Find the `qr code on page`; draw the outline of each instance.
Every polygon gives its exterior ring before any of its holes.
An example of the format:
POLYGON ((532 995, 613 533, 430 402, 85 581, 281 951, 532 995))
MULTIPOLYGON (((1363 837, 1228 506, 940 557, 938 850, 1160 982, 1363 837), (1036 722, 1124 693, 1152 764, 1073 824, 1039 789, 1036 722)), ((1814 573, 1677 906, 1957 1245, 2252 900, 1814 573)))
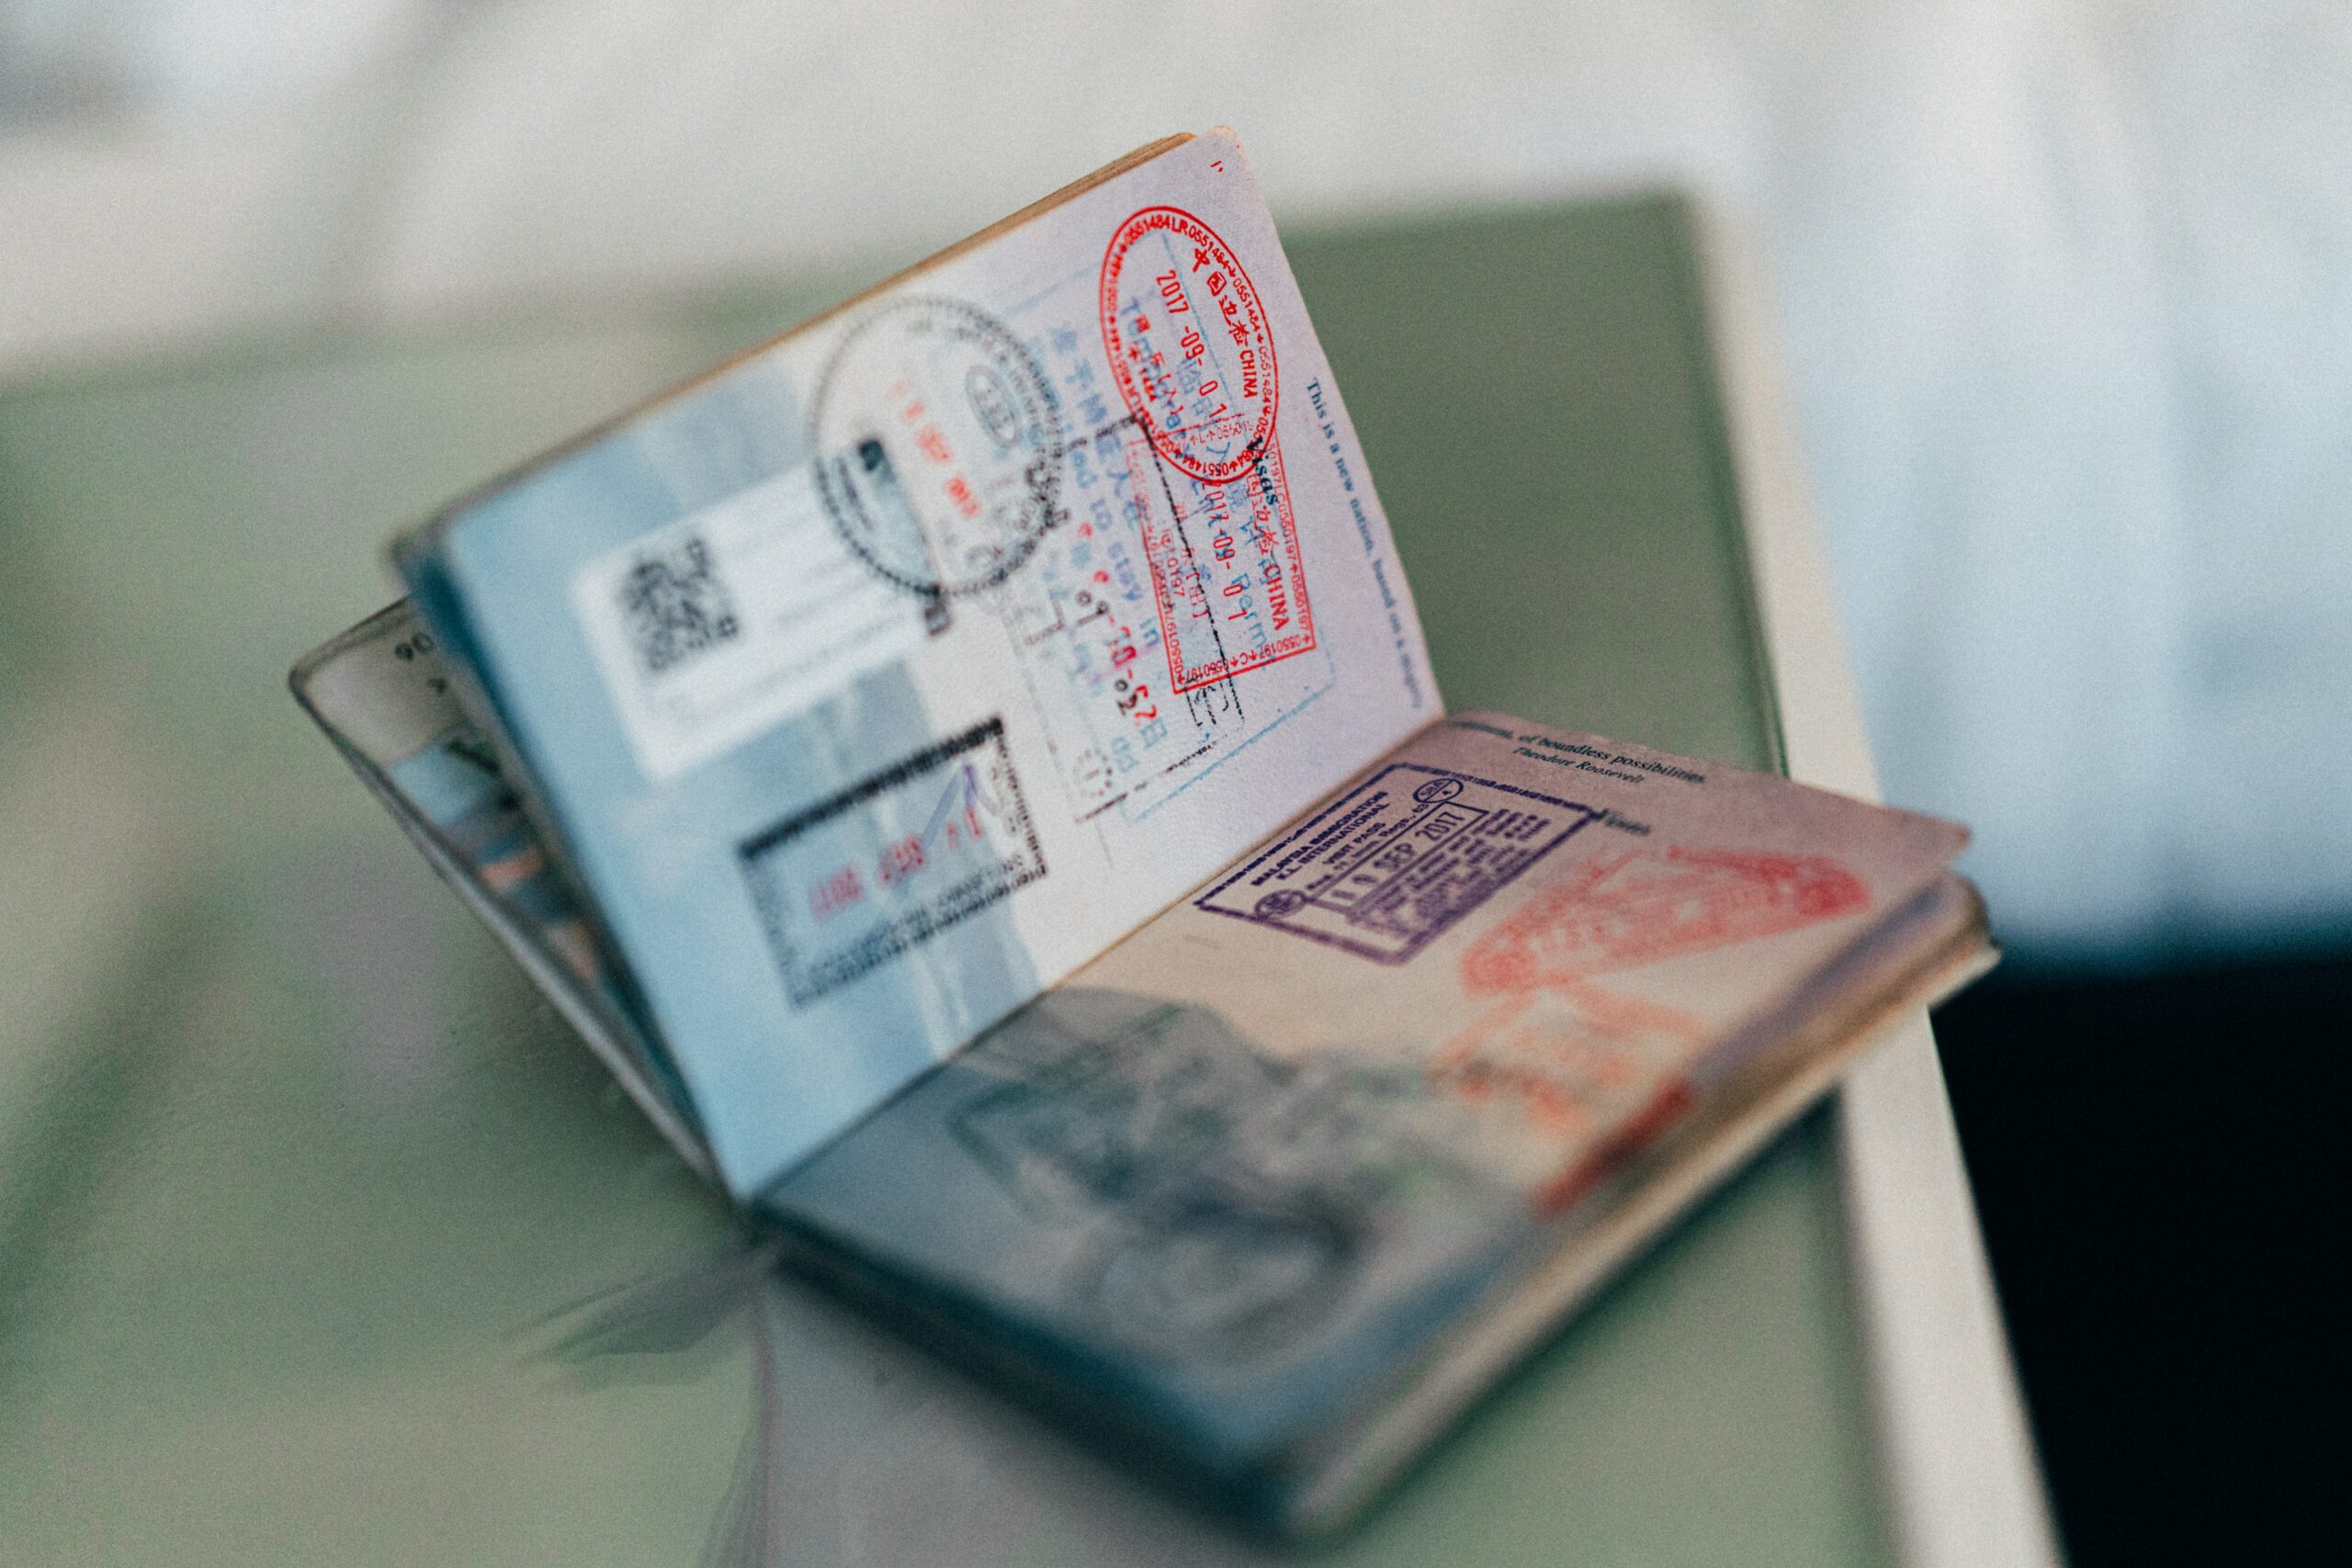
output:
POLYGON ((637 662, 649 677, 656 677, 739 637, 740 620, 704 537, 691 533, 665 547, 639 556, 618 583, 617 601, 637 662))

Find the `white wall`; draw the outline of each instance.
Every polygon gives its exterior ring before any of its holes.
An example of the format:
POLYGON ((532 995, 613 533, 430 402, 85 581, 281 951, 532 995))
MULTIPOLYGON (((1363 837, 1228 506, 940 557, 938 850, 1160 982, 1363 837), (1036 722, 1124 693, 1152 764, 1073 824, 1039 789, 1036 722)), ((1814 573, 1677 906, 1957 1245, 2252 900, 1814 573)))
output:
POLYGON ((2251 0, 2167 6, 2061 0, 1616 0, 1583 5, 1048 4, 1002 17, 944 0, 852 6, 579 0, 232 5, 227 0, 0 0, 0 373, 276 321, 393 318, 567 298, 611 298, 808 265, 896 259, 954 237, 1165 129, 1234 124, 1286 217, 1453 205, 1673 178, 1745 204, 1767 242, 1810 456, 1890 796, 1974 823, 1974 864, 2010 937, 2048 950, 2352 927, 2352 7, 2251 0))

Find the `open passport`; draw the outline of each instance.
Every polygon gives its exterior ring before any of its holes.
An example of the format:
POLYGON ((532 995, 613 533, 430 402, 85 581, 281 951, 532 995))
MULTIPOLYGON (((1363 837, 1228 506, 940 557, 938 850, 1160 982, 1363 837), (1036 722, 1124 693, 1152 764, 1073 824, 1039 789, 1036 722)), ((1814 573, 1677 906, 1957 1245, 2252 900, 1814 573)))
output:
POLYGON ((1239 144, 1225 130, 1159 142, 462 500, 394 544, 411 596, 303 660, 293 689, 370 788, 687 1159, 783 1238, 799 1269, 1266 1529, 1298 1536, 1339 1528, 1635 1251, 1830 1087, 1883 1022, 1966 980, 1990 961, 1980 902, 1950 869, 1962 829, 1774 778, 1486 713, 1445 714, 1374 484, 1239 144))

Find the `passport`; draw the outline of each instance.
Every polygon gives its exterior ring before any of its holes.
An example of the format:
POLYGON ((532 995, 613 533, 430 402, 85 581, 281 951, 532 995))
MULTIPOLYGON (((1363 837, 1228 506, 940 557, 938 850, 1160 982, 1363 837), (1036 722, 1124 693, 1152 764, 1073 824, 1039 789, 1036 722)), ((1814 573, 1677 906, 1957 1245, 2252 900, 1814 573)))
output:
POLYGON ((458 503, 397 542, 396 562, 482 730, 665 1043, 730 1190, 752 1193, 872 1106, 1168 903, 1438 712, 1417 618, 1362 456, 1238 141, 1213 134, 1142 152, 458 503))
POLYGON ((1766 776, 1487 713, 1445 714, 1370 476, 1238 141, 1223 130, 1158 143, 462 501, 395 543, 412 596, 304 660, 294 690, 363 778, 664 1132, 812 1277, 1265 1530, 1299 1537, 1342 1528, 1523 1354, 1702 1193, 1826 1091, 1885 1022, 1988 963, 1982 905, 1950 868, 1963 829, 1766 776))

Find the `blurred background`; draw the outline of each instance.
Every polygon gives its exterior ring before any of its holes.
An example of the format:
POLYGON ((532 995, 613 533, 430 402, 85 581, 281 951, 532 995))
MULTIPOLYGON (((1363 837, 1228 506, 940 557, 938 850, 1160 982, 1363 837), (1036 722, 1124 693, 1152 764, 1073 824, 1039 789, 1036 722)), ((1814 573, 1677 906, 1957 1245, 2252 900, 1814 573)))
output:
MULTIPOLYGON (((1003 15, 940 0, 824 8, 687 0, 0 0, 0 388, 122 400, 128 443, 164 423, 139 378, 356 334, 457 352, 550 311, 594 323, 626 307, 875 271, 916 257, 1169 129, 1236 126, 1285 223, 1463 209, 1670 184, 1737 217, 1769 298, 1888 798, 1964 819, 2012 971, 1942 1020, 1945 1060, 2061 1515, 2079 1562, 2135 1561, 2288 1472, 2293 1415, 2274 1390, 2309 1293, 2281 1260, 2308 1254, 2352 969, 2352 8, 2295 0, 1842 0, 1392 4, 1043 4, 1003 15)), ((96 583, 0 518, 0 660, 40 665, 32 626, 74 614, 134 614, 211 578, 203 540, 171 537, 172 497, 153 496, 153 582, 96 583)), ((611 342, 594 364, 541 363, 549 437, 640 390, 611 342)), ((366 588, 273 575, 266 555, 241 564, 220 615, 249 595, 318 593, 321 635, 370 609, 366 588)), ((96 879, 136 832, 141 791, 201 784, 121 783, 124 828, 60 859, 96 879)), ((300 488, 321 464, 298 398, 263 433, 300 488)), ((0 692, 0 772, 45 709, 19 679, 0 692)), ((138 781, 137 742, 92 731, 96 777, 138 781)), ((0 465, 48 460, 38 421, 16 425, 0 465)), ((98 444, 76 459, 136 476, 140 454, 98 444)), ((186 848, 157 844, 120 874, 143 877, 186 848)), ((385 476, 387 505, 428 502, 385 476)))
POLYGON ((1889 795, 1976 825, 1975 866, 2019 955, 2070 960, 2339 939, 2352 929, 2352 536, 2343 502, 2352 477, 2352 16, 2329 3, 1999 0, 1325 5, 1035 5, 1007 14, 929 0, 864 8, 561 0, 0 0, 0 377, 291 328, 469 318, 558 301, 571 309, 919 255, 1169 127, 1235 124, 1284 220, 1482 204, 1670 180, 1734 203, 1755 222, 1889 795))

